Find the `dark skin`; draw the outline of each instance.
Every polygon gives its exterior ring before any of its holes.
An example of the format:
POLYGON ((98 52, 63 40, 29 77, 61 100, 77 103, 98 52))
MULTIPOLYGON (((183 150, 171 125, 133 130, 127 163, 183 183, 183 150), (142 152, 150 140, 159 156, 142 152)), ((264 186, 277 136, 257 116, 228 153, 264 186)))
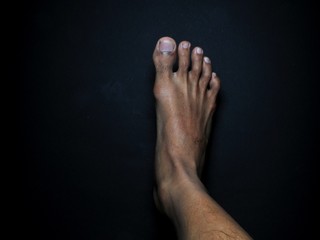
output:
POLYGON ((172 38, 164 37, 157 42, 153 56, 156 71, 156 77, 154 87, 154 93, 156 100, 157 126, 157 138, 155 162, 157 187, 155 191, 155 200, 158 208, 169 216, 175 225, 179 238, 188 240, 205 239, 252 239, 215 200, 210 197, 200 179, 207 143, 209 137, 212 117, 216 106, 216 97, 220 87, 220 81, 217 75, 212 72, 211 62, 209 58, 204 56, 203 50, 197 46, 191 52, 191 44, 186 41, 181 42, 178 46, 172 38), (177 72, 173 72, 172 67, 177 60, 179 68, 177 72))

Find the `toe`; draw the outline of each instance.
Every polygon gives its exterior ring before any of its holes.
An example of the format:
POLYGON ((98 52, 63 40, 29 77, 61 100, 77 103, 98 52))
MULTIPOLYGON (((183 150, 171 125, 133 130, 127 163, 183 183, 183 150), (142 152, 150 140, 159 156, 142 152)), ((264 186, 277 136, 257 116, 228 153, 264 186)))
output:
POLYGON ((178 49, 179 67, 177 74, 181 76, 186 76, 187 74, 190 62, 190 48, 191 44, 189 42, 185 41, 181 42, 178 49))
POLYGON ((163 38, 159 39, 156 45, 153 55, 153 59, 157 73, 158 74, 172 74, 172 68, 175 61, 176 55, 176 45, 175 40, 169 37, 161 37, 163 38))
POLYGON ((209 101, 209 113, 212 115, 215 110, 216 106, 216 101, 217 95, 219 91, 220 87, 220 80, 217 76, 213 71, 211 79, 208 86, 207 94, 209 101))
POLYGON ((210 96, 216 96, 220 88, 220 80, 218 76, 213 71, 208 87, 208 91, 207 91, 210 96))
POLYGON ((212 74, 211 60, 207 57, 204 57, 203 59, 202 70, 201 77, 199 83, 200 86, 203 91, 206 90, 207 90, 209 81, 211 80, 212 74))
POLYGON ((197 47, 193 50, 191 58, 192 60, 192 68, 190 72, 190 76, 192 80, 198 80, 201 72, 202 70, 203 54, 203 50, 199 47, 197 47))

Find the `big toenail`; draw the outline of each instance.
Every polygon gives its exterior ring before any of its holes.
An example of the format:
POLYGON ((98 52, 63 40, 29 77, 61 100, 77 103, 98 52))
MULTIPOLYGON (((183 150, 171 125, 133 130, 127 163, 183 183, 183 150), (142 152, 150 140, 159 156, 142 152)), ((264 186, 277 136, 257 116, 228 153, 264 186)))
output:
POLYGON ((204 61, 207 63, 211 63, 210 59, 208 57, 204 57, 204 61))
POLYGON ((202 54, 203 52, 203 50, 201 48, 197 47, 196 50, 197 55, 198 54, 202 54))
POLYGON ((189 48, 190 44, 187 42, 183 42, 182 45, 183 48, 185 49, 189 48))
POLYGON ((163 40, 159 42, 159 48, 160 52, 165 53, 169 53, 173 52, 174 48, 174 43, 171 41, 165 40, 163 40))

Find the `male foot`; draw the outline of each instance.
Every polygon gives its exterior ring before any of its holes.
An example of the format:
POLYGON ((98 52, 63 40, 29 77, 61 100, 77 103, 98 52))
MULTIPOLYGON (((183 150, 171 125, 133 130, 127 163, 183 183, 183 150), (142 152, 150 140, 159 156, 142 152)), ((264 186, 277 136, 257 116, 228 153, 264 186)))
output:
POLYGON ((155 163, 157 187, 154 193, 156 203, 173 221, 180 239, 188 240, 231 239, 246 240, 251 238, 223 209, 223 208, 210 197, 199 179, 205 155, 205 151, 210 131, 211 120, 216 106, 216 98, 220 84, 218 77, 212 71, 210 59, 204 56, 201 48, 197 47, 192 50, 190 64, 190 43, 186 41, 181 42, 178 47, 174 40, 168 37, 163 37, 158 42, 154 51, 153 57, 156 70, 156 78, 154 88, 154 92, 156 100, 157 126, 157 137, 155 163), (172 72, 172 67, 177 57, 179 68, 177 72, 172 72), (191 64, 191 70, 188 69, 191 64))
POLYGON ((219 78, 213 73, 210 59, 204 55, 203 50, 199 47, 195 47, 191 52, 191 43, 184 41, 177 45, 173 39, 168 37, 162 37, 157 43, 153 54, 153 58, 156 70, 156 77, 154 87, 154 93, 156 100, 157 128, 156 159, 155 165, 156 171, 157 190, 155 190, 155 199, 157 206, 163 210, 172 218, 172 194, 177 193, 177 189, 187 185, 196 190, 205 191, 199 179, 202 169, 203 162, 205 157, 205 151, 210 131, 211 120, 216 106, 216 97, 219 90, 220 84, 219 78), (178 61, 178 70, 173 73, 173 66, 176 60, 178 61))

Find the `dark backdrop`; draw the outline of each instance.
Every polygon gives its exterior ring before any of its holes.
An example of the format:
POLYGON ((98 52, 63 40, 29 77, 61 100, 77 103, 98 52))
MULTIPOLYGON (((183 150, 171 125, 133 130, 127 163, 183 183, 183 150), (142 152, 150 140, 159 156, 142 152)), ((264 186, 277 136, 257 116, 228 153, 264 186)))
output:
POLYGON ((16 15, 19 20, 17 52, 18 69, 13 74, 19 77, 18 95, 19 133, 18 156, 23 162, 23 210, 17 218, 25 235, 38 239, 175 239, 174 231, 166 218, 157 213, 152 198, 155 133, 155 115, 152 91, 154 72, 151 56, 157 39, 169 35, 178 41, 189 40, 193 46, 200 45, 212 60, 215 70, 222 78, 222 86, 210 144, 204 180, 209 192, 255 239, 308 239, 312 232, 313 198, 315 191, 316 132, 319 120, 316 111, 318 107, 318 36, 314 8, 309 1, 168 1, 80 0, 68 1, 29 1, 16 6, 16 15))

